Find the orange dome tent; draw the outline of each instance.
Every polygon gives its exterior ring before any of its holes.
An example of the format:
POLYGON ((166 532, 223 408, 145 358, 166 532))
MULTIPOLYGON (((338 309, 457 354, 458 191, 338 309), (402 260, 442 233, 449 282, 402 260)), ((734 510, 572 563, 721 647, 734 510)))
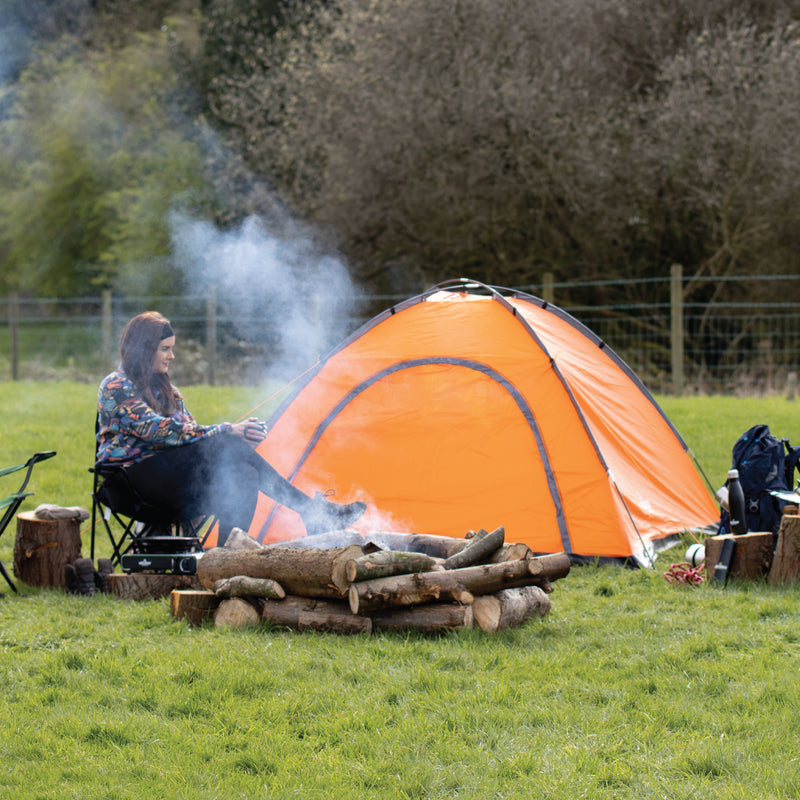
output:
MULTIPOLYGON (((506 540, 525 542, 537 553, 565 552, 573 556, 628 558, 649 565, 660 541, 684 529, 706 526, 719 519, 717 508, 678 432, 631 369, 593 333, 563 310, 527 294, 461 280, 446 283, 384 311, 362 327, 320 363, 272 416, 269 433, 257 451, 303 491, 332 488, 337 502, 365 500, 369 510, 356 527, 365 534, 371 531, 415 532, 463 537, 467 531, 505 526, 506 540)), ((265 544, 302 536, 305 532, 298 515, 262 497, 249 534, 265 544)))

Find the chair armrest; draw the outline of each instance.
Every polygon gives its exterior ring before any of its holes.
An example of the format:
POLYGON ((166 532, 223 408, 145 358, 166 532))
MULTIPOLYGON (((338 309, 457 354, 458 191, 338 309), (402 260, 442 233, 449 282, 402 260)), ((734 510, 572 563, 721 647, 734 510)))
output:
POLYGON ((26 463, 0 469, 0 478, 1 478, 7 475, 12 474, 26 467, 27 465, 26 463))
POLYGON ((8 496, 0 500, 0 510, 4 509, 11 505, 18 500, 21 500, 33 494, 32 492, 19 492, 8 496))
POLYGON ((31 475, 33 468, 36 463, 49 459, 56 455, 56 451, 40 451, 30 457, 24 466, 27 467, 27 472, 22 484, 18 489, 18 493, 22 493, 26 487, 31 475))
POLYGON ((26 468, 32 469, 33 466, 40 461, 46 460, 56 455, 56 451, 42 451, 36 453, 29 458, 27 462, 13 466, 0 469, 0 478, 10 474, 12 474, 26 468))

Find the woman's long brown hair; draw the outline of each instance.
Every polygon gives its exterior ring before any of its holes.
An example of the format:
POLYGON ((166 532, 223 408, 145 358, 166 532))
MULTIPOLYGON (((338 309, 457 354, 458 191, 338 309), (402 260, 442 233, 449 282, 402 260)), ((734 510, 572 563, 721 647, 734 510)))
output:
POLYGON ((177 398, 168 375, 153 373, 153 363, 165 326, 169 324, 167 319, 158 312, 149 311, 138 315, 129 321, 124 330, 121 339, 121 348, 122 366, 127 376, 142 395, 146 403, 158 413, 164 416, 174 413, 178 408, 177 398))

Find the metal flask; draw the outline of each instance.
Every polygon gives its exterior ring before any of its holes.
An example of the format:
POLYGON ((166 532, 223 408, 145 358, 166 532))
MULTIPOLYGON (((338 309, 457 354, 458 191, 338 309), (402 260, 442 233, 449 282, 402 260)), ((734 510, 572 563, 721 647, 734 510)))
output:
POLYGON ((732 534, 746 534, 748 531, 744 493, 740 482, 738 469, 731 469, 728 473, 728 502, 730 517, 730 526, 732 534))

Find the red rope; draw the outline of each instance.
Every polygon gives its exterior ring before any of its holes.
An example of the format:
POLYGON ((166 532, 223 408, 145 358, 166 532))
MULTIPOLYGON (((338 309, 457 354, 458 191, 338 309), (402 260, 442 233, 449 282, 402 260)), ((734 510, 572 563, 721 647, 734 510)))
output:
POLYGON ((664 574, 665 579, 670 583, 675 584, 699 585, 705 581, 705 564, 703 563, 693 567, 687 562, 672 564, 664 574))

